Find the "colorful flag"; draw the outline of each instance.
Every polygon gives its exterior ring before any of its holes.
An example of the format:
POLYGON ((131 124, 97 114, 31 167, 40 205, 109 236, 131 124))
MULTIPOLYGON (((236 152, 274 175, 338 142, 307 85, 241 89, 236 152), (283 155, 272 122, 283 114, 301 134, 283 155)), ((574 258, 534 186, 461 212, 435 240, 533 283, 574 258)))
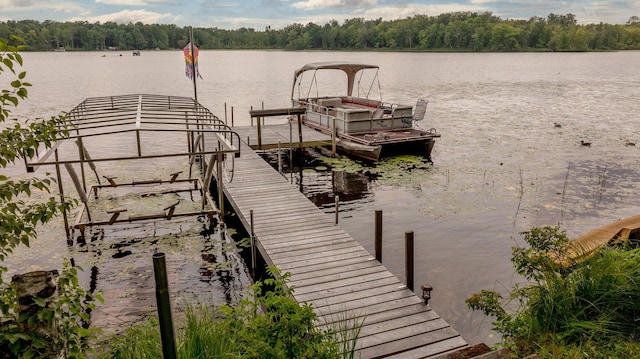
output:
POLYGON ((199 51, 198 47, 194 46, 192 51, 192 45, 190 41, 184 48, 185 66, 185 73, 188 78, 193 80, 194 76, 194 68, 195 70, 195 75, 202 79, 202 77, 199 72, 198 67, 198 57, 199 51))

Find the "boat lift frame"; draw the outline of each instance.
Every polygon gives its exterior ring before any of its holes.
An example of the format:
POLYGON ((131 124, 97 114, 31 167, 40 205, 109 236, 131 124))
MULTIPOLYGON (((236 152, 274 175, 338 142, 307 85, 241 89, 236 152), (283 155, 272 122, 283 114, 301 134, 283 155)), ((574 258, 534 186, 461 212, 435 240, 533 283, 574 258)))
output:
POLYGON ((69 132, 69 136, 57 140, 44 152, 33 159, 25 161, 27 172, 33 172, 42 166, 55 165, 60 200, 64 201, 66 193, 62 179, 61 166, 65 167, 84 206, 79 212, 74 222, 70 224, 67 211, 63 211, 65 229, 68 240, 72 239, 74 229, 79 229, 83 238, 86 227, 155 219, 169 219, 182 216, 207 215, 211 220, 216 212, 224 216, 223 181, 233 181, 233 159, 240 156, 240 138, 231 128, 196 101, 188 97, 142 94, 88 98, 67 113, 64 126, 69 132), (155 192, 150 195, 199 190, 203 200, 199 211, 178 211, 179 200, 166 204, 161 211, 125 216, 126 208, 105 209, 110 218, 103 220, 93 219, 89 210, 90 192, 97 200, 100 190, 107 188, 147 185, 160 185, 171 186, 182 183, 193 185, 193 189, 183 189, 155 192), (156 160, 170 157, 183 157, 188 160, 189 169, 187 178, 178 178, 183 171, 171 172, 165 179, 147 178, 136 172, 136 180, 119 182, 115 176, 103 174, 104 184, 101 180, 95 164, 101 162, 113 162, 133 160, 156 160), (115 136, 126 143, 121 147, 135 147, 135 153, 117 154, 90 156, 89 149, 94 144, 100 143, 105 136, 115 136), (181 144, 171 143, 150 146, 142 139, 146 136, 160 136, 167 133, 178 134, 183 133, 187 140, 181 144), (218 187, 218 211, 209 192, 211 180, 215 176, 218 187), (94 173, 97 184, 87 186, 89 168, 94 173), (194 163, 198 166, 198 175, 193 170, 194 163), (80 176, 75 172, 78 165, 80 169, 80 176))

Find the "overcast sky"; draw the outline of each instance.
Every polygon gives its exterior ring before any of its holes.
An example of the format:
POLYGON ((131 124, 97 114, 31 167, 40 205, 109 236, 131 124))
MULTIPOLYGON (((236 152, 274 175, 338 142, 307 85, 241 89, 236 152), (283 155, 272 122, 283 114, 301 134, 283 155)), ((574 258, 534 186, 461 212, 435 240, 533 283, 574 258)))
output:
POLYGON ((346 19, 358 17, 368 20, 380 18, 387 20, 410 17, 417 14, 435 16, 442 13, 466 11, 477 12, 490 12, 504 19, 528 19, 534 16, 546 17, 549 13, 562 14, 574 14, 580 24, 597 23, 624 24, 632 16, 640 16, 640 0, 411 0, 0 0, 0 21, 29 19, 34 20, 75 21, 128 23, 133 22, 171 24, 186 26, 232 29, 246 27, 261 31, 267 26, 276 29, 295 23, 305 24, 312 22, 321 26, 333 19, 341 23, 346 19))

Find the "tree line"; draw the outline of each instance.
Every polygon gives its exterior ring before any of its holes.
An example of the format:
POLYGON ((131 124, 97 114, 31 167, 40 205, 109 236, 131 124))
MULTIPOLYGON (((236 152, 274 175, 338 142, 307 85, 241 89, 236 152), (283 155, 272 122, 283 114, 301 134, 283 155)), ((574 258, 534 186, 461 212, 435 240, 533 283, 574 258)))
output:
MULTIPOLYGON (((214 28, 193 28, 194 42, 202 49, 224 49, 353 50, 374 49, 378 50, 449 51, 583 51, 640 50, 640 17, 631 16, 626 24, 608 24, 604 23, 579 25, 574 14, 563 15, 551 13, 546 17, 533 17, 527 20, 502 19, 489 12, 453 12, 435 16, 421 15, 390 21, 355 18, 345 20, 342 24, 334 20, 323 25, 294 23, 281 29, 266 28, 262 31, 244 27, 233 30, 214 28)), ((103 23, 22 20, 0 22, 0 38, 20 37, 25 42, 27 51, 49 51, 57 49, 74 50, 120 50, 181 49, 189 42, 189 28, 168 24, 147 24, 139 23, 119 24, 112 22, 103 23)))

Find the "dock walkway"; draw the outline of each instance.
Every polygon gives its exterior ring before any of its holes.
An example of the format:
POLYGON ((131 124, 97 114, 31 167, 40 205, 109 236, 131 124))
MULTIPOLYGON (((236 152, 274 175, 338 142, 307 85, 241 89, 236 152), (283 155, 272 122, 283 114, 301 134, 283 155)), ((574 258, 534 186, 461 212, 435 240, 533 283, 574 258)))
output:
POLYGON ((311 304, 319 319, 318 326, 326 326, 345 318, 364 317, 364 322, 356 346, 359 358, 422 358, 435 356, 469 346, 462 337, 417 296, 402 283, 328 216, 307 199, 298 189, 243 143, 240 158, 235 158, 235 173, 233 181, 225 184, 224 193, 246 228, 251 229, 250 210, 254 213, 253 220, 256 245, 267 264, 276 266, 283 272, 291 272, 290 285, 294 287, 294 296, 297 301, 311 304))
POLYGON ((252 150, 266 150, 278 148, 279 143, 282 148, 314 147, 331 145, 331 137, 328 135, 305 126, 301 126, 302 141, 299 140, 298 130, 295 124, 287 123, 283 124, 278 124, 262 125, 260 136, 258 136, 257 126, 237 126, 232 128, 246 144, 247 142, 252 150))

